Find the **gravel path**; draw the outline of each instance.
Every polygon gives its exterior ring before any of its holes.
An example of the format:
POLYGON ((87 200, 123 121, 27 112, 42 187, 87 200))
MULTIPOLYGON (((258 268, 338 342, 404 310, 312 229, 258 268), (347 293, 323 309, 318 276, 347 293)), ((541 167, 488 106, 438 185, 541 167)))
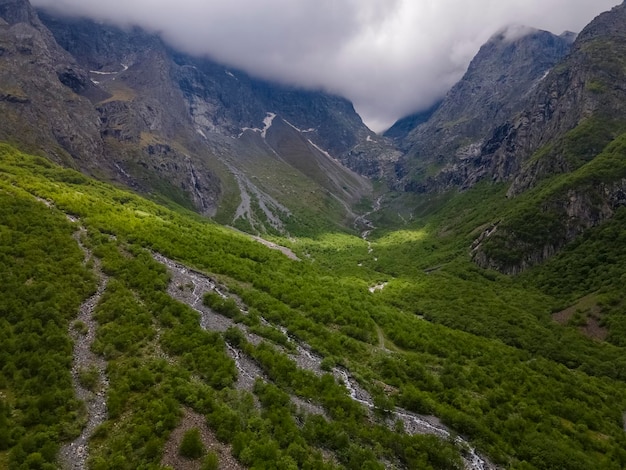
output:
MULTIPOLYGON (((67 470, 83 470, 87 468, 88 450, 88 442, 95 429, 107 419, 106 395, 108 381, 106 375, 106 361, 101 357, 94 354, 90 349, 95 337, 97 324, 93 317, 94 310, 106 288, 107 278, 101 270, 99 261, 81 242, 80 238, 86 232, 82 227, 73 235, 85 256, 85 263, 92 259, 94 264, 94 271, 99 279, 97 291, 82 304, 77 317, 69 332, 74 342, 73 363, 71 372, 76 396, 86 404, 86 424, 78 438, 62 447, 59 456, 62 467, 67 470), (97 371, 97 380, 92 391, 82 386, 79 377, 81 372, 92 369, 97 371), (78 324, 81 324, 80 328, 72 327, 78 324)), ((70 221, 77 222, 72 217, 70 221)))

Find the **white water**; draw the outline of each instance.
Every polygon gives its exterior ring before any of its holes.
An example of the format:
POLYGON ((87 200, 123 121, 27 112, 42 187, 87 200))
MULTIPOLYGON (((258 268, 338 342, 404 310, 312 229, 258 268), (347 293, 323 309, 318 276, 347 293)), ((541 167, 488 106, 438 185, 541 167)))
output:
MULTIPOLYGON (((209 330, 224 331, 235 324, 231 320, 214 313, 202 305, 202 297, 205 292, 212 291, 219 293, 223 298, 228 297, 219 290, 216 284, 206 276, 188 268, 155 252, 154 258, 168 267, 173 276, 168 292, 175 298, 186 303, 200 313, 202 327, 209 330), (193 285, 193 291, 189 291, 178 287, 189 283, 193 285)), ((452 433, 434 417, 425 417, 400 408, 394 408, 385 424, 392 429, 398 420, 402 422, 407 434, 432 434, 444 439, 449 439, 452 433)), ((268 380, 258 365, 236 348, 227 344, 229 356, 234 360, 239 373, 238 388, 251 390, 256 379, 268 380)), ((285 327, 277 326, 279 330, 286 335, 289 341, 296 346, 296 352, 289 354, 299 367, 319 375, 324 373, 321 367, 322 357, 312 352, 310 347, 291 336, 285 327)), ((375 405, 371 396, 344 368, 336 367, 332 369, 333 376, 346 387, 347 392, 352 399, 373 412, 375 405)), ((454 441, 468 452, 463 456, 466 470, 492 470, 496 468, 479 456, 466 440, 457 436, 454 441)), ((309 406, 312 413, 325 414, 321 407, 304 402, 296 397, 291 397, 296 404, 309 406)), ((262 340, 258 336, 250 334, 243 325, 237 325, 251 343, 257 344, 262 340)), ((273 326, 263 318, 261 320, 264 325, 273 326)))

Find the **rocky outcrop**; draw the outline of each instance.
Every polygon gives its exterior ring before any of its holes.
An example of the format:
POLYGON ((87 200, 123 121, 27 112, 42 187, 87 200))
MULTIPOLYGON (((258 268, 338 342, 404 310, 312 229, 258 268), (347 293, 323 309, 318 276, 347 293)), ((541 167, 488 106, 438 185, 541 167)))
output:
MULTIPOLYGON (((350 102, 340 97, 266 82, 208 60, 185 55, 170 48, 158 36, 136 28, 123 29, 85 19, 74 19, 34 10, 26 0, 0 0, 0 50, 0 139, 14 142, 27 151, 35 151, 100 178, 116 181, 144 193, 156 194, 208 216, 219 215, 221 221, 233 223, 238 214, 220 214, 220 210, 233 211, 238 193, 242 201, 251 194, 262 195, 261 201, 251 200, 251 208, 263 207, 271 202, 277 207, 290 206, 295 200, 285 188, 294 184, 289 178, 298 178, 319 199, 327 199, 319 207, 334 205, 350 219, 352 205, 371 192, 371 185, 364 176, 379 176, 400 156, 388 139, 376 136, 363 123, 350 102), (270 131, 275 141, 298 142, 296 153, 289 144, 277 149, 266 135, 272 123, 268 116, 277 116, 276 127, 270 131), (268 181, 257 178, 258 168, 270 168, 268 181)), ((283 226, 272 217, 270 222, 262 213, 250 216, 250 226, 283 226)))
MULTIPOLYGON (((528 99, 542 84, 550 70, 568 53, 573 39, 571 33, 557 36, 547 32, 518 26, 507 28, 497 33, 482 47, 471 63, 465 75, 451 90, 425 123, 419 123, 400 143, 408 149, 407 155, 402 161, 406 189, 414 191, 437 191, 454 187, 469 187, 484 178, 491 177, 496 180, 509 177, 520 167, 491 156, 489 152, 498 143, 508 138, 514 127, 508 120, 524 109, 528 99)), ((402 119, 391 131, 406 124, 402 119)))
POLYGON ((514 171, 501 172, 493 171, 488 172, 494 179, 502 181, 513 181, 507 196, 514 197, 533 187, 544 178, 557 174, 572 171, 594 158, 614 139, 626 129, 626 89, 622 84, 626 82, 626 5, 623 4, 599 16, 582 31, 574 44, 570 55, 549 73, 529 100, 525 110, 507 123, 505 132, 494 132, 491 137, 492 145, 483 148, 479 157, 479 162, 492 162, 492 168, 500 168, 505 164, 514 171))
POLYGON ((106 171, 99 129, 99 117, 88 97, 99 94, 89 81, 85 72, 68 53, 58 46, 51 34, 40 21, 36 13, 26 0, 0 1, 0 18, 4 19, 0 27, 0 113, 2 117, 0 128, 0 139, 14 142, 27 149, 37 152, 43 150, 56 161, 88 171, 99 165, 106 171))
POLYGON ((507 274, 517 274, 533 266, 540 264, 558 253, 563 247, 586 231, 600 225, 614 216, 616 210, 626 206, 626 177, 609 183, 601 183, 592 187, 587 186, 570 188, 546 200, 540 208, 531 208, 513 220, 499 222, 485 229, 473 243, 471 247, 471 258, 480 266, 487 269, 494 269, 507 274))
POLYGON ((607 165, 620 165, 608 154, 604 165, 590 165, 603 151, 616 152, 610 145, 626 131, 626 2, 592 20, 576 39, 571 33, 558 37, 545 32, 526 30, 512 40, 510 30, 497 34, 483 47, 470 66, 465 76, 452 90, 427 122, 417 126, 402 142, 411 149, 400 165, 400 175, 405 190, 425 193, 467 189, 482 181, 510 184, 506 197, 513 199, 532 190, 548 179, 543 191, 521 201, 508 218, 498 214, 502 220, 481 232, 470 248, 472 258, 480 266, 514 274, 548 259, 581 234, 613 217, 615 210, 623 204, 624 170, 620 167, 608 172, 607 165))

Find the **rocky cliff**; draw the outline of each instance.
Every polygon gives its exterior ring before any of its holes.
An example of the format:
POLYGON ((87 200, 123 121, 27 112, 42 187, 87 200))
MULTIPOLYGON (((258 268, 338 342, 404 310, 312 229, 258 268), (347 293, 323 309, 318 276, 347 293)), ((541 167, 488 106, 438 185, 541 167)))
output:
POLYGON ((519 211, 509 216, 484 244, 478 240, 474 247, 473 257, 480 265, 514 273, 545 260, 588 229, 596 226, 613 216, 618 209, 626 204, 624 196, 626 173, 624 159, 624 137, 626 130, 626 89, 622 86, 626 79, 626 3, 596 18, 581 32, 568 57, 553 69, 533 95, 526 109, 492 135, 488 146, 483 148, 474 165, 477 169, 482 163, 494 167, 512 169, 497 177, 512 182, 507 193, 508 198, 520 198, 519 211))
POLYGON ((547 32, 518 27, 508 28, 494 35, 480 50, 463 77, 431 115, 415 116, 400 121, 389 133, 406 152, 397 166, 399 174, 398 188, 424 194, 468 190, 481 181, 506 184, 508 202, 487 227, 482 229, 470 248, 472 259, 481 266, 515 274, 544 261, 585 232, 611 218, 624 204, 626 165, 623 161, 626 103, 626 3, 596 17, 577 37, 572 32, 557 36, 547 32), (418 123, 412 130, 406 130, 412 122, 418 123))
MULTIPOLYGON (((544 81, 548 73, 569 51, 574 35, 569 33, 558 36, 548 32, 520 26, 510 26, 495 34, 480 50, 469 66, 464 76, 450 91, 426 122, 420 123, 405 136, 401 138, 401 145, 408 150, 402 161, 404 184, 408 189, 416 191, 440 191, 452 187, 469 187, 484 177, 502 178, 511 173, 515 168, 504 168, 479 158, 491 144, 490 132, 498 136, 507 130, 502 127, 512 116, 524 109, 529 97, 544 81)), ((393 135, 403 120, 387 132, 393 135)))
POLYGON ((0 113, 2 117, 0 128, 0 139, 13 142, 34 152, 46 154, 58 162, 84 169, 94 169, 101 166, 105 173, 108 169, 103 158, 103 150, 99 129, 99 117, 91 101, 104 97, 105 93, 93 86, 88 76, 72 57, 58 45, 46 27, 42 24, 33 8, 25 1, 1 0, 0 5, 0 113))
POLYGON ((378 176, 399 157, 389 141, 370 132, 347 100, 318 91, 309 91, 262 81, 205 59, 192 57, 168 47, 159 37, 136 28, 123 29, 85 19, 60 17, 50 12, 35 11, 26 0, 0 1, 0 110, 5 117, 0 124, 0 138, 86 172, 177 203, 227 223, 237 223, 243 228, 261 231, 268 229, 283 231, 288 220, 297 213, 313 215, 328 222, 351 225, 352 206, 372 191, 367 177, 378 176), (294 186, 309 196, 293 198, 294 186))

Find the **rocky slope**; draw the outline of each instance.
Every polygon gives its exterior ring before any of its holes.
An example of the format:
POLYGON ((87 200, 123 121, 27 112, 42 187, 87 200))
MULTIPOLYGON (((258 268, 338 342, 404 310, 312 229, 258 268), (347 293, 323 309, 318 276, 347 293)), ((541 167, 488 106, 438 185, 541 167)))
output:
MULTIPOLYGON (((558 36, 548 32, 519 26, 512 26, 495 34, 480 50, 469 66, 463 78, 452 88, 443 101, 425 123, 420 123, 401 140, 401 145, 408 150, 403 162, 403 169, 406 174, 405 183, 410 190, 425 191, 440 190, 455 186, 467 187, 498 169, 486 167, 483 162, 475 172, 467 171, 467 162, 477 158, 488 143, 487 138, 491 132, 524 107, 528 98, 542 82, 551 68, 567 54, 574 36, 571 32, 558 36)), ((394 135, 407 120, 401 120, 386 134, 394 135)))
POLYGON ((626 118, 626 91, 622 85, 626 79, 626 3, 599 16, 583 30, 574 44, 570 55, 549 73, 535 93, 524 111, 508 122, 495 133, 474 163, 475 168, 487 166, 511 169, 499 175, 499 179, 512 181, 507 194, 509 198, 534 198, 534 204, 520 202, 518 213, 507 218, 487 243, 480 243, 473 256, 480 265, 514 273, 544 261, 581 234, 611 218, 619 208, 625 205, 626 173, 622 156, 626 118), (543 220, 544 237, 537 237, 543 228, 537 227, 530 230, 528 220, 543 220))
POLYGON ((70 55, 59 46, 27 1, 1 0, 0 5, 0 113, 2 117, 0 128, 0 140, 13 142, 32 151, 45 154, 55 160, 73 166, 80 166, 85 169, 100 167, 106 172, 107 166, 103 159, 103 149, 99 129, 99 117, 90 100, 102 98, 105 94, 91 83, 87 75, 70 55))
POLYGON ((427 194, 467 190, 482 181, 506 184, 509 201, 472 243, 471 256, 480 266, 514 274, 545 261, 587 230, 611 218, 624 203, 626 176, 620 154, 623 148, 622 134, 626 131, 625 107, 626 57, 626 3, 594 19, 577 37, 571 32, 560 36, 527 28, 508 28, 495 35, 481 48, 465 75, 430 116, 413 116, 400 121, 388 133, 406 152, 398 165, 400 178, 396 186, 407 191, 427 194), (411 130, 407 129, 412 122, 419 123, 411 130))
POLYGON ((375 156, 389 144, 377 142, 374 134, 365 126, 348 101, 319 92, 301 90, 257 80, 240 71, 230 69, 205 59, 194 58, 168 48, 159 38, 138 29, 128 31, 83 19, 60 18, 42 12, 42 18, 60 44, 90 71, 91 79, 113 96, 96 106, 103 119, 103 134, 112 154, 124 156, 118 163, 122 176, 141 187, 151 189, 158 185, 175 183, 169 192, 184 192, 179 198, 191 197, 195 208, 210 215, 227 205, 239 201, 233 214, 220 220, 231 223, 242 218, 244 228, 283 230, 285 218, 295 211, 293 193, 279 190, 288 186, 303 186, 309 194, 319 193, 311 206, 323 206, 336 199, 340 202, 337 211, 350 218, 352 205, 370 192, 369 181, 343 166, 350 166, 363 175, 371 176, 382 171, 375 156), (261 179, 260 167, 268 171, 261 179))
POLYGON ((371 193, 371 185, 366 177, 379 176, 400 156, 389 141, 370 132, 347 100, 321 92, 308 91, 261 81, 205 59, 194 58, 169 48, 159 37, 136 28, 126 30, 88 20, 61 17, 49 12, 35 11, 26 0, 0 1, 0 62, 0 110, 6 118, 0 124, 0 137, 97 177, 112 180, 200 212, 252 231, 284 231, 293 217, 318 217, 328 224, 351 224, 353 205, 371 193))

